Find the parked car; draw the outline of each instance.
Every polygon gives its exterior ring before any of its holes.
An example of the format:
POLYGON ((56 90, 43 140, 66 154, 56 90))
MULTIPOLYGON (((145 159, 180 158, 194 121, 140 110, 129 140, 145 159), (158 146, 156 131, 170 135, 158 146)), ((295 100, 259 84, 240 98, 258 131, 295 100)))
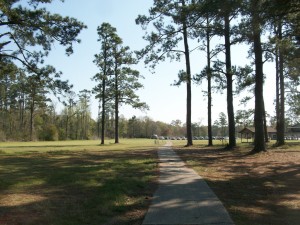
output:
POLYGON ((155 134, 151 136, 150 139, 158 139, 158 135, 155 134))

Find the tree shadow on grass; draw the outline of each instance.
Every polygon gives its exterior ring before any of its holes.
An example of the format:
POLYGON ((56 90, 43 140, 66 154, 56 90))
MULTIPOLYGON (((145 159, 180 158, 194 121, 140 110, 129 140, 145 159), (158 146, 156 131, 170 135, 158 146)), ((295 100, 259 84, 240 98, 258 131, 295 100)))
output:
POLYGON ((300 216, 299 212, 300 206, 300 152, 292 149, 280 151, 277 150, 252 156, 246 155, 244 151, 234 152, 223 152, 218 149, 194 149, 190 151, 182 150, 177 150, 177 153, 204 178, 226 207, 235 223, 243 225, 264 224, 280 225, 283 224, 298 224, 300 220, 300 216))
POLYGON ((74 225, 79 224, 140 224, 149 204, 149 198, 154 190, 157 173, 157 163, 155 150, 138 150, 134 152, 90 152, 86 151, 78 152, 59 152, 19 155, 11 155, 1 154, 0 159, 1 170, 0 177, 0 224, 70 224, 74 225))

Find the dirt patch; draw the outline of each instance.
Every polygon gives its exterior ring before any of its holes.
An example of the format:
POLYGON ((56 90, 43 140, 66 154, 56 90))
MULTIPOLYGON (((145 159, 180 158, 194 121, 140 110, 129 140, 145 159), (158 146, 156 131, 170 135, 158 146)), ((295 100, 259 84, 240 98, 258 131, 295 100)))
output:
POLYGON ((295 225, 299 224, 300 218, 300 151, 291 149, 271 149, 267 152, 255 155, 248 155, 249 149, 237 149, 233 151, 224 151, 220 149, 199 147, 177 148, 174 149, 187 164, 198 172, 207 182, 223 203, 229 212, 235 223, 243 225, 264 224, 280 225, 285 224, 295 225))
POLYGON ((1 202, 0 203, 0 207, 12 207, 25 205, 34 203, 38 202, 43 201, 46 199, 44 196, 40 196, 35 194, 3 194, 5 195, 0 195, 1 202))

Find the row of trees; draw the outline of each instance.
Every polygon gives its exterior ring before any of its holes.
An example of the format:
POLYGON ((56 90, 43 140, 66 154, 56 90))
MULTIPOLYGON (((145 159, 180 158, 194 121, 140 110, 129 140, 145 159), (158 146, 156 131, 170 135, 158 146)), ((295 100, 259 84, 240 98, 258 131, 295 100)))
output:
MULTIPOLYGON (((177 60, 184 56, 186 68, 178 73, 178 85, 185 83, 187 92, 187 119, 184 126, 187 137, 187 145, 193 145, 194 125, 191 120, 191 83, 207 80, 208 112, 208 128, 209 145, 212 145, 213 129, 214 125, 211 118, 212 94, 212 81, 219 82, 218 86, 226 88, 227 96, 227 114, 229 142, 229 148, 235 148, 236 121, 239 115, 235 116, 233 107, 234 87, 234 75, 238 85, 235 91, 239 93, 244 90, 255 96, 255 104, 254 117, 256 132, 254 152, 265 151, 266 113, 264 107, 263 91, 264 75, 263 70, 264 62, 273 61, 276 69, 276 116, 278 145, 284 144, 285 106, 288 102, 290 108, 289 112, 299 115, 299 44, 299 15, 300 3, 295 0, 175 0, 153 1, 153 6, 149 10, 149 15, 140 15, 135 21, 148 31, 144 37, 149 44, 137 52, 138 60, 134 57, 128 46, 124 46, 114 27, 107 23, 101 24, 97 30, 99 36, 100 50, 94 60, 100 71, 93 78, 98 84, 93 90, 84 90, 77 96, 72 91, 72 85, 61 79, 61 73, 51 66, 44 64, 44 58, 49 54, 54 42, 65 46, 67 55, 73 54, 73 43, 79 43, 78 34, 87 26, 73 18, 49 13, 43 6, 53 0, 1 1, 0 31, 0 94, 1 138, 8 139, 87 139, 101 133, 101 141, 103 145, 105 136, 113 136, 118 144, 119 134, 132 137, 149 136, 149 130, 137 136, 136 123, 141 120, 135 118, 119 120, 119 107, 123 104, 131 105, 135 108, 147 109, 147 105, 139 99, 135 92, 142 87, 138 80, 143 77, 133 68, 139 59, 144 58, 146 64, 154 69, 157 63, 166 59, 177 60), (250 65, 240 68, 233 66, 231 60, 231 46, 241 43, 249 44, 250 65), (191 52, 196 50, 205 51, 207 66, 196 74, 191 74, 191 52), (99 100, 99 121, 92 120, 90 113, 90 98, 93 93, 99 100), (63 111, 58 115, 55 108, 49 97, 54 95, 65 104, 63 111), (223 38, 223 44, 213 45, 214 37, 223 38), (191 44, 196 42, 200 44, 190 49, 191 44)), ((161 136, 168 132, 161 132, 161 136)))
MULTIPOLYGON (((154 0, 153 5, 149 10, 149 15, 139 15, 135 22, 148 30, 144 38, 149 44, 138 53, 140 57, 145 59, 145 63, 154 68, 160 62, 168 58, 172 60, 178 60, 183 56, 185 60, 186 69, 178 72, 178 85, 186 83, 187 101, 186 110, 187 146, 192 145, 191 98, 191 86, 193 81, 200 81, 206 78, 208 85, 207 89, 208 101, 208 127, 209 145, 212 145, 212 127, 211 112, 212 92, 211 79, 221 82, 220 87, 225 87, 227 94, 227 110, 228 118, 229 148, 234 148, 236 144, 235 119, 233 103, 234 86, 233 77, 237 76, 239 82, 237 92, 249 88, 255 97, 254 123, 255 127, 255 144, 253 152, 266 151, 265 142, 267 138, 266 132, 266 115, 264 104, 263 88, 265 75, 263 71, 265 61, 273 61, 276 68, 276 101, 277 141, 278 145, 284 144, 285 111, 286 88, 291 91, 289 96, 298 103, 299 95, 297 88, 299 84, 299 41, 300 2, 295 0, 287 0, 283 1, 277 0, 166 0, 162 1, 154 0), (231 56, 231 46, 242 43, 249 44, 250 48, 249 54, 250 64, 243 68, 238 68, 232 65, 231 56), (193 75, 191 73, 190 53, 196 49, 205 50, 207 65, 200 73, 193 75), (213 37, 223 38, 223 44, 212 45, 213 37), (197 48, 190 49, 191 40, 198 40, 200 44, 197 48), (224 57, 224 61, 219 59, 224 57)), ((293 104, 295 108, 299 109, 299 104, 293 104)))

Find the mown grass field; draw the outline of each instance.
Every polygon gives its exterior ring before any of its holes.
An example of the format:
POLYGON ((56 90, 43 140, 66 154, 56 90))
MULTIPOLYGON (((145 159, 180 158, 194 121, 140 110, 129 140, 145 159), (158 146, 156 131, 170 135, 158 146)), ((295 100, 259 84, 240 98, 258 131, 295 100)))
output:
POLYGON ((157 158, 156 149, 158 145, 152 140, 121 140, 120 144, 114 145, 112 141, 107 140, 105 146, 100 146, 98 141, 74 141, 52 142, 0 143, 0 225, 35 224, 67 225, 98 224, 140 224, 149 205, 151 196, 155 187, 155 182, 157 175, 157 158))

